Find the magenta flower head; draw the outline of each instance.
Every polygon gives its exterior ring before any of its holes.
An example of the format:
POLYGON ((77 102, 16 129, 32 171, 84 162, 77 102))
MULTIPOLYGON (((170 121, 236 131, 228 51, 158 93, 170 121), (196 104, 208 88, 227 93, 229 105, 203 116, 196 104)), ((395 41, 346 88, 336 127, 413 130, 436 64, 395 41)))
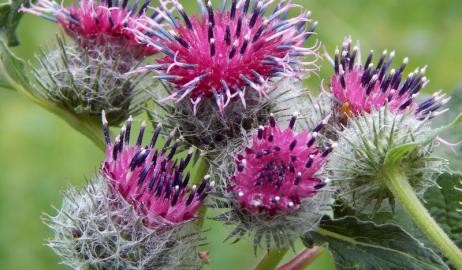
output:
POLYGON ((205 7, 202 1, 198 1, 201 14, 189 17, 178 0, 160 0, 161 6, 158 10, 171 26, 169 31, 161 31, 161 27, 155 20, 149 20, 151 24, 148 28, 163 33, 154 39, 145 32, 137 33, 139 40, 163 52, 165 56, 157 60, 158 64, 146 67, 159 73, 158 77, 171 83, 175 89, 168 98, 178 102, 185 98, 189 99, 193 106, 195 114, 202 101, 210 99, 215 103, 222 114, 233 98, 240 98, 241 102, 246 105, 246 92, 255 91, 261 97, 267 95, 271 81, 278 77, 293 77, 298 78, 316 68, 315 63, 318 57, 316 51, 317 45, 311 48, 305 48, 304 43, 312 35, 317 23, 311 23, 310 12, 304 12, 293 18, 288 18, 288 12, 298 6, 288 1, 279 1, 274 10, 265 16, 274 0, 255 1, 247 0, 232 0, 228 9, 225 0, 220 9, 215 10, 212 6, 212 2, 208 0, 205 7), (168 11, 168 5, 173 5, 183 20, 176 20, 174 13, 168 11), (306 57, 315 58, 309 62, 306 57))
POLYGON ((245 156, 239 155, 236 160, 238 172, 231 179, 231 191, 235 193, 241 205, 252 213, 266 212, 270 215, 274 215, 280 212, 287 213, 296 210, 300 205, 303 199, 314 195, 326 185, 319 179, 313 176, 322 167, 331 148, 321 151, 314 143, 316 139, 316 132, 311 133, 304 131, 298 134, 294 133, 295 116, 291 121, 288 128, 282 131, 271 115, 268 127, 260 127, 257 134, 252 137, 252 147, 248 148, 245 156))
POLYGON ((363 112, 369 113, 373 110, 379 109, 387 104, 389 111, 400 114, 407 111, 413 111, 418 119, 431 118, 446 111, 439 109, 449 100, 443 93, 438 92, 429 98, 420 103, 415 100, 421 89, 426 86, 429 81, 424 75, 426 67, 411 72, 404 80, 404 70, 408 62, 407 58, 404 59, 402 65, 397 69, 389 69, 395 54, 394 51, 389 54, 385 50, 375 66, 372 62, 373 60, 373 51, 371 51, 363 65, 360 61, 359 46, 351 47, 351 38, 346 36, 341 52, 337 49, 335 55, 334 64, 335 72, 330 82, 333 95, 339 104, 339 108, 344 115, 348 116, 357 115, 363 112))
POLYGON ((237 219, 241 222, 237 227, 239 235, 233 232, 230 236, 239 238, 244 235, 246 230, 255 232, 255 244, 259 245, 261 237, 266 234, 278 248, 285 246, 297 236, 316 227, 319 220, 324 213, 321 209, 329 204, 329 189, 326 185, 328 181, 323 181, 315 175, 321 171, 329 153, 333 150, 333 146, 329 146, 323 150, 317 146, 317 132, 324 127, 325 122, 320 124, 310 132, 304 131, 298 133, 294 131, 296 116, 291 118, 288 128, 282 130, 271 114, 268 126, 261 126, 251 139, 251 145, 245 149, 244 153, 236 156, 236 170, 230 178, 224 192, 228 198, 231 211, 224 215, 226 222, 233 223, 237 219))
POLYGON ((155 148, 161 127, 157 128, 151 141, 145 148, 141 146, 145 128, 142 124, 136 144, 131 145, 130 141, 132 118, 128 120, 113 143, 109 136, 108 124, 103 114, 103 121, 107 144, 107 156, 101 167, 100 174, 80 191, 72 187, 67 191, 61 208, 56 216, 47 216, 46 223, 54 232, 54 238, 47 243, 62 259, 63 263, 75 269, 114 269, 118 270, 133 269, 201 269, 202 263, 199 254, 199 248, 203 243, 202 231, 192 221, 196 218, 198 209, 213 187, 207 175, 198 186, 188 187, 189 175, 185 170, 192 159, 192 153, 175 160, 176 152, 181 150, 179 142, 170 137, 166 141, 164 146, 159 150, 155 148))
MULTIPOLYGON (((141 74, 130 77, 128 73, 138 66, 148 56, 157 53, 154 48, 138 43, 132 31, 126 29, 141 24, 141 15, 145 15, 149 1, 140 6, 136 0, 131 6, 127 0, 121 1, 101 0, 81 0, 67 8, 51 0, 39 0, 30 2, 30 7, 23 6, 20 11, 35 14, 44 18, 57 22, 73 41, 69 42, 64 38, 59 37, 57 42, 37 55, 37 64, 31 72, 35 78, 33 84, 36 95, 55 105, 68 111, 72 114, 71 118, 76 117, 92 121, 96 127, 100 120, 100 114, 102 110, 107 110, 111 126, 119 125, 130 115, 138 114, 148 95, 146 90, 153 86, 154 81, 141 74)), ((151 15, 153 22, 162 20, 157 14, 151 15)))
POLYGON ((106 158, 101 168, 101 172, 117 192, 141 214, 146 217, 146 223, 150 226, 154 226, 183 223, 195 219, 197 211, 212 188, 214 184, 209 182, 210 176, 205 177, 199 186, 188 187, 190 175, 184 172, 192 157, 191 150, 186 157, 178 161, 172 161, 180 144, 179 140, 173 142, 173 134, 167 139, 163 148, 159 151, 154 148, 162 127, 158 125, 149 145, 141 148, 145 126, 142 125, 135 145, 130 145, 131 118, 129 119, 114 142, 110 141, 107 121, 103 115, 103 123, 105 130, 107 146, 106 153, 106 158))
MULTIPOLYGON (((150 1, 145 1, 141 7, 138 7, 138 0, 131 6, 128 5, 128 0, 121 1, 103 0, 81 0, 76 4, 66 7, 51 0, 40 0, 35 4, 30 2, 30 8, 22 7, 20 11, 31 13, 58 23, 67 34, 77 41, 83 46, 91 48, 98 46, 107 46, 111 49, 115 49, 114 53, 118 54, 122 53, 137 58, 142 58, 159 52, 152 47, 146 46, 137 42, 134 35, 131 31, 126 30, 127 27, 136 27, 136 24, 142 23, 139 18, 145 13, 150 1)), ((159 21, 160 17, 154 14, 151 20, 159 21)))

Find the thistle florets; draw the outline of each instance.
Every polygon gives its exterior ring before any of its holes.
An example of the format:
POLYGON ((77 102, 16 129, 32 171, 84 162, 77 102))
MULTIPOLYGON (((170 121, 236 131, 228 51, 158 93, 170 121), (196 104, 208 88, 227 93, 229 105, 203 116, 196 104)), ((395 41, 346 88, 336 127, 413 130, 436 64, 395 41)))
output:
POLYGON ((426 67, 418 69, 412 72, 403 80, 404 76, 404 71, 408 62, 408 58, 404 59, 401 65, 398 69, 390 69, 395 53, 393 50, 389 55, 385 49, 375 66, 373 62, 373 51, 370 52, 363 65, 360 61, 360 56, 359 45, 351 48, 351 37, 346 37, 342 47, 342 51, 336 50, 334 58, 334 65, 335 73, 332 77, 330 82, 332 93, 337 103, 337 110, 346 117, 359 115, 363 112, 370 112, 374 110, 378 110, 387 104, 389 111, 397 113, 404 113, 412 110, 418 119, 431 118, 447 111, 440 108, 449 100, 444 93, 440 92, 435 94, 421 103, 417 103, 415 99, 419 94, 421 89, 425 87, 429 81, 425 75, 426 67))
POLYGON ((310 48, 304 47, 305 41, 312 36, 317 23, 311 23, 311 13, 306 11, 293 18, 288 18, 288 12, 298 6, 288 1, 280 1, 271 13, 267 12, 273 1, 232 1, 228 9, 225 5, 221 10, 213 10, 212 1, 208 0, 205 7, 201 1, 197 1, 202 12, 196 16, 189 16, 177 0, 160 0, 161 5, 156 11, 164 15, 170 25, 168 31, 156 21, 145 18, 150 23, 146 28, 144 20, 138 27, 160 33, 148 36, 145 32, 133 29, 140 41, 162 52, 165 56, 156 60, 156 64, 144 68, 158 73, 157 77, 174 86, 174 90, 167 98, 178 102, 186 98, 190 101, 194 114, 205 100, 212 99, 222 116, 226 107, 237 99, 245 106, 248 92, 256 92, 260 96, 266 96, 273 79, 280 77, 299 78, 318 68, 315 64, 319 57, 317 53, 318 43, 310 48), (177 20, 168 6, 176 10, 183 20, 177 20))
POLYGON ((235 159, 236 165, 231 169, 226 182, 222 184, 222 194, 228 211, 217 218, 228 224, 232 224, 236 226, 228 237, 238 240, 248 234, 252 236, 255 248, 261 245, 262 240, 266 248, 282 248, 293 244, 294 239, 308 231, 316 229, 321 217, 329 212, 331 189, 327 185, 327 181, 315 176, 319 172, 333 147, 329 146, 324 149, 317 146, 317 133, 324 127, 324 123, 320 124, 310 132, 306 131, 295 133, 296 116, 292 117, 287 128, 282 131, 272 114, 269 119, 269 125, 261 126, 252 136, 250 146, 240 150, 235 159))
MULTIPOLYGON (((147 1, 139 7, 137 1, 131 5, 126 1, 86 0, 82 0, 68 7, 59 4, 53 0, 38 0, 37 3, 30 3, 30 7, 23 6, 19 11, 30 13, 55 22, 59 24, 66 34, 76 41, 83 48, 93 50, 99 47, 107 47, 107 49, 112 55, 125 60, 130 59, 141 59, 159 52, 153 48, 137 42, 133 32, 126 28, 137 28, 137 24, 144 24, 140 18, 147 10, 150 1, 147 1)), ((151 19, 157 22, 162 19, 154 14, 151 19)))
POLYGON ((174 141, 172 133, 166 140, 164 145, 160 151, 154 148, 161 132, 161 125, 158 125, 150 142, 145 148, 141 146, 146 126, 142 125, 135 145, 130 145, 131 119, 122 127, 121 132, 116 138, 114 142, 110 141, 106 118, 103 115, 103 121, 106 137, 106 158, 101 168, 101 172, 117 192, 141 214, 146 217, 145 224, 154 227, 162 226, 168 224, 179 224, 195 219, 197 211, 215 184, 209 182, 210 176, 205 176, 199 186, 188 187, 190 176, 185 170, 192 158, 193 153, 189 152, 187 156, 178 160, 173 160, 180 146, 180 139, 174 141))
POLYGON ((167 139, 163 148, 159 151, 154 148, 161 129, 156 130, 150 144, 145 147, 141 147, 145 127, 142 125, 136 144, 130 146, 131 118, 125 125, 113 143, 110 141, 107 121, 103 117, 107 146, 106 159, 101 168, 101 174, 85 186, 81 192, 71 187, 67 192, 62 206, 55 217, 47 216, 46 223, 56 233, 48 244, 62 259, 64 263, 76 269, 198 269, 202 266, 197 247, 201 244, 201 231, 191 222, 197 217, 197 211, 213 186, 206 176, 199 186, 188 187, 189 175, 184 171, 192 156, 173 161, 179 146, 178 141, 171 145, 172 138, 167 139))

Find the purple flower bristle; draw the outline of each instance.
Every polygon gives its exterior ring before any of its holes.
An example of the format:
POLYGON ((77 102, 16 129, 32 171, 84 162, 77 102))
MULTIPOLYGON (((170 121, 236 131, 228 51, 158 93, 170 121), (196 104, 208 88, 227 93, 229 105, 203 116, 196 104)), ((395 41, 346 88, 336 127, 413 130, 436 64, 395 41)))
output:
POLYGON ((373 58, 373 51, 371 51, 363 64, 359 62, 359 47, 356 46, 351 49, 351 38, 346 37, 341 52, 337 48, 334 58, 334 68, 335 72, 330 81, 332 92, 341 109, 341 111, 347 115, 357 115, 363 112, 371 112, 371 110, 376 110, 388 104, 389 110, 398 113, 402 113, 411 110, 413 110, 419 119, 431 118, 445 112, 447 109, 439 110, 449 99, 445 94, 440 91, 434 94, 421 103, 417 103, 415 99, 422 89, 427 85, 429 81, 425 76, 426 67, 411 72, 403 81, 404 71, 408 62, 408 58, 405 58, 399 68, 389 70, 395 54, 394 50, 390 53, 384 51, 375 66, 372 62, 373 58))
POLYGON ((314 32, 317 22, 311 23, 310 12, 306 11, 293 18, 288 18, 288 12, 298 6, 289 1, 279 1, 271 13, 267 12, 274 0, 251 1, 247 0, 232 0, 228 9, 225 0, 220 9, 214 10, 210 0, 204 5, 202 1, 198 1, 201 12, 199 15, 189 16, 177 0, 160 0, 161 5, 157 10, 171 26, 169 31, 151 19, 147 29, 154 29, 152 37, 142 32, 135 30, 139 40, 164 53, 164 57, 156 60, 156 64, 144 67, 144 70, 152 70, 158 73, 157 78, 166 80, 177 88, 168 98, 177 102, 187 97, 194 106, 194 112, 203 99, 212 98, 222 113, 233 98, 239 98, 245 106, 245 91, 257 91, 260 96, 265 96, 271 85, 270 81, 278 77, 301 77, 305 74, 316 69, 315 62, 318 58, 317 51, 318 43, 310 48, 304 47, 305 42, 314 32), (182 20, 176 18, 168 9, 169 4, 178 12, 182 20), (314 60, 305 60, 312 56, 314 60))
MULTIPOLYGON (((137 41, 133 32, 126 28, 138 28, 137 24, 144 24, 140 17, 145 14, 151 1, 145 1, 141 6, 137 0, 131 6, 127 0, 122 1, 102 0, 81 0, 67 8, 53 0, 39 0, 35 3, 31 1, 30 7, 21 6, 20 11, 27 12, 58 23, 68 35, 86 47, 97 46, 107 46, 111 49, 115 46, 117 47, 115 53, 119 53, 128 54, 136 58, 141 58, 151 55, 156 54, 158 51, 151 47, 141 44, 137 41)), ((163 19, 157 13, 153 13, 149 19, 160 23, 163 19)))
POLYGON ((200 184, 191 188, 188 186, 190 174, 184 170, 190 162, 193 153, 189 151, 187 156, 178 160, 173 160, 180 144, 180 140, 175 140, 172 133, 168 138, 160 151, 155 148, 162 126, 158 125, 149 144, 145 148, 141 146, 145 129, 145 123, 141 125, 139 134, 135 145, 130 145, 130 135, 132 121, 131 117, 122 128, 120 134, 111 143, 107 122, 103 113, 103 123, 107 145, 106 150, 106 159, 102 166, 101 171, 118 193, 140 213, 145 216, 147 224, 154 227, 165 223, 170 224, 180 223, 194 219, 199 208, 215 183, 209 181, 210 176, 205 176, 200 184))
MULTIPOLYGON (((332 146, 322 150, 314 144, 317 136, 317 131, 295 133, 294 128, 296 120, 295 114, 290 121, 288 128, 282 131, 271 114, 268 125, 260 127, 252 139, 252 146, 245 149, 245 155, 238 155, 236 159, 237 171, 230 180, 231 184, 230 191, 234 193, 241 206, 245 208, 252 213, 265 213, 271 216, 280 213, 287 213, 296 210, 301 204, 303 199, 316 195, 319 190, 327 184, 314 176, 321 168, 325 162, 328 154, 332 151, 332 146)), ((325 121, 316 128, 319 132, 325 125, 325 121)))

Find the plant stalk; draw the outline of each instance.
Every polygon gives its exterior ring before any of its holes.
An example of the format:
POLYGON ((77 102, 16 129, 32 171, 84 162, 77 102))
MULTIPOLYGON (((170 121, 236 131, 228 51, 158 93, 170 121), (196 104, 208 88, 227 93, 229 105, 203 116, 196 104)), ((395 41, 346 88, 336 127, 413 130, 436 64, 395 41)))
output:
POLYGON ((451 262, 457 269, 462 269, 462 252, 441 228, 427 210, 416 195, 407 178, 397 165, 386 167, 383 171, 383 178, 387 186, 394 196, 399 199, 405 209, 420 228, 427 236, 451 262))
POLYGON ((267 254, 266 254, 255 268, 255 270, 271 270, 276 269, 276 268, 279 263, 283 258, 287 252, 289 248, 283 248, 285 249, 275 250, 269 250, 267 254))
MULTIPOLYGON (((104 151, 106 147, 102 127, 100 124, 85 118, 80 117, 73 113, 33 93, 25 88, 32 87, 26 79, 14 75, 9 73, 7 68, 5 65, 5 58, 9 57, 23 65, 25 63, 12 54, 0 38, 0 46, 5 54, 1 56, 0 61, 0 76, 4 84, 8 84, 13 89, 24 95, 33 102, 66 121, 68 124, 91 140, 98 148, 104 151)), ((8 64, 12 65, 14 64, 10 63, 8 64)))
POLYGON ((209 163, 206 158, 201 156, 197 162, 194 167, 195 169, 195 173, 192 175, 191 184, 196 185, 200 184, 201 181, 208 172, 209 168, 209 163))
MULTIPOLYGON (((194 185, 198 185, 205 175, 207 175, 209 168, 209 163, 204 157, 200 157, 196 164, 195 169, 191 183, 194 185)), ((205 221, 205 217, 207 212, 207 207, 203 204, 198 211, 198 217, 200 217, 196 220, 195 225, 196 226, 200 229, 202 228, 205 221)))
POLYGON ((304 250, 295 257, 292 260, 285 264, 277 268, 277 270, 301 270, 305 269, 322 254, 325 250, 326 249, 322 246, 313 246, 312 248, 308 248, 304 250))

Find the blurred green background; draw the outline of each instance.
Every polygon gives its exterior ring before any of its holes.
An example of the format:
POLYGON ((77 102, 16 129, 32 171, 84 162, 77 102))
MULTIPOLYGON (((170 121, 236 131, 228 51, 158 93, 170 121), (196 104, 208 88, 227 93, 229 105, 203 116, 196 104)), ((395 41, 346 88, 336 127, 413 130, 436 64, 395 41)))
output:
MULTIPOLYGON (((60 206, 62 192, 69 184, 82 185, 87 177, 91 177, 96 171, 103 155, 92 143, 57 117, 34 105, 16 92, 1 90, 0 95, 0 195, 0 269, 67 269, 58 263, 58 258, 43 243, 50 233, 40 220, 43 212, 54 213, 51 205, 60 206)), ((459 84, 462 73, 462 0, 383 0, 379 1, 355 0, 297 0, 313 12, 313 18, 319 21, 318 37, 330 53, 341 43, 345 35, 361 40, 363 55, 372 48, 379 52, 385 49, 396 49, 398 61, 406 56, 410 56, 410 70, 416 66, 429 65, 427 76, 432 80, 426 91, 444 89, 449 92, 459 84)), ((250 269, 257 261, 249 244, 243 241, 235 245, 221 243, 228 229, 210 221, 205 226, 210 229, 209 247, 212 264, 206 269, 250 269)), ((52 23, 27 14, 19 27, 21 46, 13 50, 22 57, 30 60, 40 46, 52 42, 58 27, 52 23)), ((322 79, 327 79, 332 69, 324 62, 324 68, 318 77, 311 78, 308 85, 317 90, 322 79)), ((325 254, 311 269, 333 269, 329 255, 325 254)), ((182 0, 185 7, 196 9, 194 0, 182 0)))

